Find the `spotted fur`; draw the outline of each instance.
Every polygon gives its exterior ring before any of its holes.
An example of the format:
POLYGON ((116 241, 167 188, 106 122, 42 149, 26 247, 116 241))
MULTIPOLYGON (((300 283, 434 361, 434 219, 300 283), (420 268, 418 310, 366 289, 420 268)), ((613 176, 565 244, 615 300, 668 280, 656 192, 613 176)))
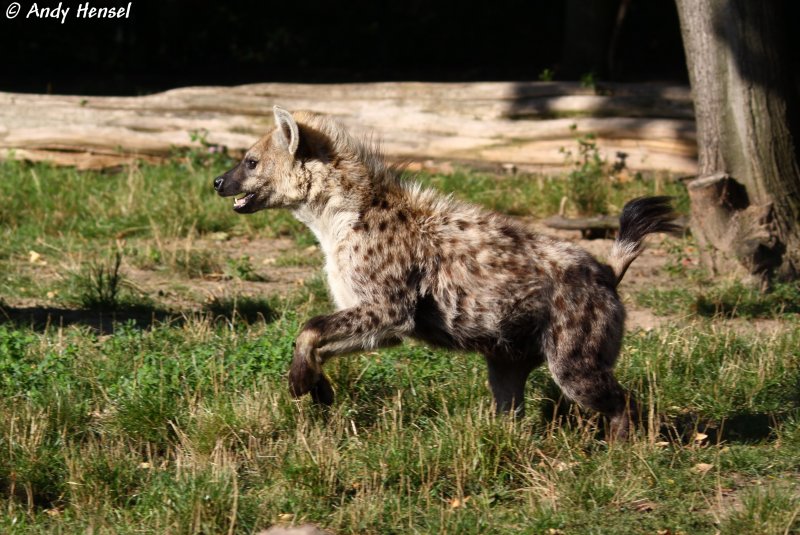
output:
POLYGON ((241 162, 214 182, 222 196, 245 195, 234 207, 243 214, 266 208, 288 208, 315 233, 325 255, 328 283, 337 312, 308 320, 297 339, 288 381, 295 397, 310 393, 317 402, 331 403, 334 395, 321 366, 334 355, 388 346, 410 336, 436 346, 481 352, 487 359, 490 384, 498 411, 522 413, 525 381, 532 369, 545 362, 562 391, 570 398, 607 416, 617 437, 627 435, 632 406, 612 371, 620 349, 625 312, 615 289, 626 268, 640 252, 642 239, 651 232, 673 230, 671 209, 666 198, 637 199, 624 208, 620 236, 611 254, 609 267, 574 244, 530 231, 514 220, 402 180, 373 145, 351 137, 338 122, 302 111, 292 114, 275 107, 276 128, 250 149, 241 162))

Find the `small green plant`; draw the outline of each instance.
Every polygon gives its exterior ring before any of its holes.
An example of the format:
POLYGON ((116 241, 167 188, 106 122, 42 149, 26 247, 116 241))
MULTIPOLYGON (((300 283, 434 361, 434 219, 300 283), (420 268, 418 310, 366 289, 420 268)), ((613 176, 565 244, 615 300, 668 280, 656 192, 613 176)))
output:
POLYGON ((595 72, 589 72, 582 75, 580 79, 580 83, 583 88, 596 89, 597 80, 595 72))
POLYGON ((680 239, 667 239, 660 245, 668 252, 668 259, 664 266, 664 271, 674 277, 697 283, 705 282, 708 278, 708 273, 697 263, 697 247, 691 236, 680 239))
POLYGON ((567 163, 571 163, 573 168, 568 175, 567 182, 569 197, 580 214, 607 214, 607 202, 610 185, 609 175, 610 170, 606 160, 601 157, 596 142, 596 136, 590 133, 580 136, 576 139, 578 146, 576 158, 571 151, 562 149, 567 163))
POLYGON ((95 262, 84 268, 76 277, 77 301, 80 306, 87 309, 112 310, 120 308, 122 287, 128 285, 121 272, 122 254, 117 250, 111 258, 105 261, 95 262))
POLYGON ((231 258, 227 259, 225 273, 228 277, 235 278, 247 281, 254 281, 258 282, 266 280, 263 276, 257 273, 254 268, 248 255, 243 255, 238 258, 231 258))
POLYGON ((554 72, 553 70, 549 68, 544 68, 540 73, 538 77, 538 80, 544 82, 548 82, 553 81, 554 77, 554 72))
POLYGON ((190 141, 195 144, 200 145, 184 150, 176 150, 173 155, 177 160, 181 161, 191 169, 196 168, 205 168, 219 165, 230 166, 231 160, 226 146, 212 143, 208 141, 209 130, 205 129, 197 129, 189 132, 190 141))

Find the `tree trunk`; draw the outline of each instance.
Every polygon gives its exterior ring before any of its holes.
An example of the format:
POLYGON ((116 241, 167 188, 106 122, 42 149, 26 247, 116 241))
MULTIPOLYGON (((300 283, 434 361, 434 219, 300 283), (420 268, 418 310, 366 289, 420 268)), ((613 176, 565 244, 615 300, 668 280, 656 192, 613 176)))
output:
POLYGON ((792 80, 786 43, 788 23, 782 1, 756 2, 749 0, 676 0, 695 104, 700 177, 688 185, 692 206, 692 230, 700 245, 704 262, 714 272, 727 272, 734 268, 767 282, 774 274, 782 278, 796 278, 800 272, 800 172, 797 141, 800 130, 796 112, 797 92, 792 80))

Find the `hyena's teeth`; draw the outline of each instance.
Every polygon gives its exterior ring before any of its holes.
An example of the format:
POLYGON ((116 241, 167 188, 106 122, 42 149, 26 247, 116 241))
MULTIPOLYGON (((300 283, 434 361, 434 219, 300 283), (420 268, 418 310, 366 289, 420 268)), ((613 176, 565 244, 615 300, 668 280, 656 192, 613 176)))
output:
POLYGON ((234 199, 234 208, 238 208, 243 206, 252 198, 254 194, 250 193, 252 194, 247 194, 237 199, 234 199))

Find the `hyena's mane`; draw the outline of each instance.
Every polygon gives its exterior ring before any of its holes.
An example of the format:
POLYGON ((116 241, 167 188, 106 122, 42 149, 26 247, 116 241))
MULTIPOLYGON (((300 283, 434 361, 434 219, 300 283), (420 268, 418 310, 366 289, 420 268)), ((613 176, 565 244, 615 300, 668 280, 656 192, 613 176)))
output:
POLYGON ((328 116, 308 111, 298 111, 293 114, 298 124, 301 140, 305 137, 306 142, 314 145, 334 166, 347 168, 349 177, 353 179, 361 178, 370 182, 374 187, 393 189, 402 186, 403 182, 401 178, 406 164, 394 164, 387 161, 378 140, 369 132, 357 137, 350 134, 341 122, 328 116))

